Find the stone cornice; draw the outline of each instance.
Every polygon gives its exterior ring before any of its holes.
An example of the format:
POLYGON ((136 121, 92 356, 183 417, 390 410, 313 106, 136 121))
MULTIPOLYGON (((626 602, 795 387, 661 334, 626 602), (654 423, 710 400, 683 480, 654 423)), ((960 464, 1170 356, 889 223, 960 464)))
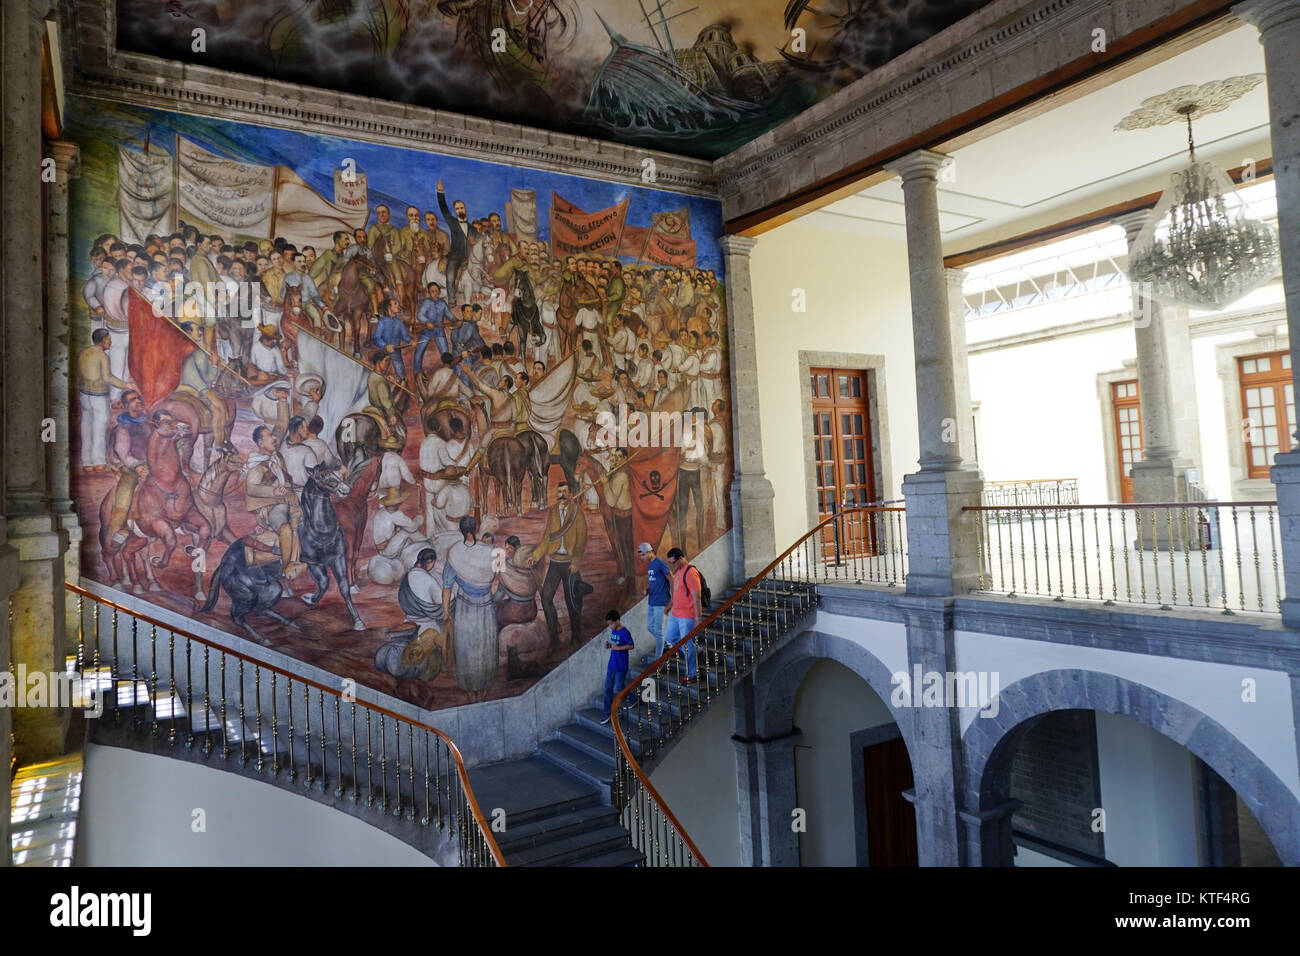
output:
POLYGON ((747 218, 740 228, 752 228, 765 209, 777 214, 796 205, 794 197, 808 195, 807 201, 860 181, 904 153, 923 147, 937 148, 1069 82, 1045 77, 1087 76, 1144 50, 1158 38, 1156 27, 1174 32, 1183 24, 1198 24, 1228 9, 1229 3, 1212 0, 1126 0, 1122 5, 1106 0, 997 0, 714 163, 727 222, 747 218), (1109 53, 1091 52, 1095 29, 1104 31, 1109 53), (1042 86, 1037 94, 1024 92, 1042 86))
POLYGON ((739 256, 748 257, 757 242, 757 238, 735 235, 725 235, 719 238, 719 243, 726 256, 739 256))
POLYGON ((1233 7, 1233 14, 1259 28, 1261 35, 1286 23, 1296 26, 1300 25, 1300 5, 1293 0, 1247 0, 1233 7))
POLYGON ((711 162, 492 120, 257 77, 114 49, 111 0, 70 0, 64 10, 76 19, 78 44, 69 90, 72 94, 161 109, 443 153, 483 161, 515 165, 712 198, 718 197, 711 162), (643 182, 643 159, 654 158, 655 181, 643 182))

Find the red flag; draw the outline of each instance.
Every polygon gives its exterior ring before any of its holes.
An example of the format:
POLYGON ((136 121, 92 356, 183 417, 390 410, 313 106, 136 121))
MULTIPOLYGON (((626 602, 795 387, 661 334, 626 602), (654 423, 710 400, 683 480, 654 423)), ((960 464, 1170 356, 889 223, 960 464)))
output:
POLYGON ((693 239, 670 235, 651 228, 641 257, 649 262, 666 266, 694 268, 696 261, 696 244, 693 239))
POLYGON ((586 213, 553 192, 550 220, 550 239, 553 252, 559 256, 592 254, 617 255, 620 250, 620 239, 623 233, 629 202, 627 198, 616 205, 594 213, 586 213))
POLYGON ((147 299, 133 287, 128 290, 128 321, 129 335, 128 370, 148 408, 171 393, 179 383, 184 361, 196 347, 167 317, 158 313, 147 299))
POLYGON ((649 232, 649 228, 629 225, 625 227, 618 255, 640 258, 649 232))
POLYGON ((626 466, 629 472, 633 510, 633 540, 649 542, 657 548, 665 530, 677 489, 677 480, 681 449, 676 447, 635 449, 626 466))

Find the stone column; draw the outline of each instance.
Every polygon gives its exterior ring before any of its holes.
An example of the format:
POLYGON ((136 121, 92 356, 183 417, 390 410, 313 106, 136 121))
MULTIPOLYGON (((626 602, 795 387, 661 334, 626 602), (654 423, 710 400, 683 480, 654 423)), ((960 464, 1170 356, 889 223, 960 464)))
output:
MULTIPOLYGON (((1295 54, 1300 47, 1300 5, 1290 0, 1249 0, 1234 7, 1234 14, 1258 27, 1265 55, 1271 122, 1271 142, 1277 201, 1285 303, 1294 382, 1300 387, 1300 107, 1300 61, 1295 54)), ((1282 609, 1283 623, 1300 628, 1300 449, 1276 455, 1270 478, 1276 487, 1280 518, 1286 595, 1282 609)))
MULTIPOLYGON (((54 422, 55 441, 46 443, 46 462, 52 500, 51 508, 59 525, 68 534, 68 546, 64 555, 65 581, 79 582, 79 548, 83 535, 70 490, 71 466, 71 440, 69 408, 72 391, 69 293, 70 283, 69 216, 68 196, 71 180, 80 176, 79 148, 73 143, 55 141, 46 144, 47 155, 55 160, 56 181, 47 185, 46 254, 46 350, 47 361, 46 400, 48 417, 54 422)), ((76 596, 68 594, 65 601, 67 612, 76 618, 76 596)))
POLYGON ((780 717, 767 719, 765 701, 767 674, 761 669, 741 680, 734 693, 735 734, 732 739, 736 750, 737 787, 740 858, 744 867, 800 866, 799 839, 793 812, 797 806, 797 784, 794 749, 802 734, 792 725, 793 701, 779 709, 780 717))
POLYGON ((975 465, 975 438, 972 413, 966 332, 965 304, 961 289, 967 272, 963 269, 945 268, 945 277, 947 281, 957 419, 958 449, 963 461, 969 465, 975 465))
MULTIPOLYGON (((1178 461, 1170 389, 1170 361, 1166 344, 1164 315, 1161 306, 1137 284, 1133 282, 1133 312, 1144 450, 1143 460, 1133 465, 1132 476, 1135 502, 1159 502, 1187 500, 1186 463, 1178 461)), ((1130 213, 1116 218, 1114 222, 1124 228, 1130 250, 1150 215, 1150 210, 1130 213)))
POLYGON ((984 812, 964 810, 959 812, 965 835, 965 865, 977 867, 1014 866, 1015 847, 1012 831, 1013 813, 1023 805, 1021 801, 1012 799, 984 812))
POLYGON ((926 149, 909 154, 886 168, 903 179, 911 297, 921 471, 904 477, 903 493, 906 500, 909 567, 906 585, 908 593, 931 595, 965 594, 977 582, 979 555, 974 514, 962 512, 963 506, 980 504, 982 480, 978 472, 964 465, 961 452, 949 282, 943 263, 936 176, 948 157, 926 149))
MULTIPOLYGON (((42 428, 45 413, 47 368, 43 322, 41 318, 43 257, 41 248, 42 82, 41 46, 49 0, 4 4, 1 57, 5 65, 0 153, 4 158, 4 175, 0 185, 0 251, 4 264, 0 296, 2 347, 4 508, 9 537, 19 556, 19 581, 10 598, 12 605, 11 655, 15 665, 25 665, 28 671, 63 671, 65 621, 63 559, 68 540, 50 506, 42 428)), ((63 710, 18 708, 13 717, 19 761, 25 763, 61 754, 68 715, 63 710)))
POLYGON ((764 473, 756 345, 756 332, 750 277, 750 255, 757 239, 740 236, 723 236, 720 241, 725 257, 725 279, 730 355, 732 435, 734 451, 734 474, 730 489, 733 529, 732 560, 734 573, 747 580, 762 571, 776 556, 772 485, 764 473))

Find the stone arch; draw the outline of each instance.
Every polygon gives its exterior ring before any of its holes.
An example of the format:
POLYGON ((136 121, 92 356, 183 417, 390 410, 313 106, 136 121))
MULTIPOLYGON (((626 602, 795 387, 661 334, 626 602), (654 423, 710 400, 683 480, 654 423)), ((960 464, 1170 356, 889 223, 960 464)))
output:
POLYGON ((764 663, 755 674, 757 689, 760 694, 755 718, 760 735, 771 736, 786 732, 792 726, 796 694, 810 668, 820 660, 831 660, 849 669, 874 690, 889 710, 900 730, 911 761, 916 766, 916 746, 911 707, 894 707, 891 699, 894 687, 890 669, 864 646, 848 638, 809 629, 799 635, 773 657, 764 663))
MULTIPOLYGON (((1036 718, 1057 710, 1082 709, 1127 716, 1187 748, 1224 778, 1253 812, 1285 865, 1300 865, 1300 802, 1270 767, 1217 721, 1190 705, 1137 682, 1106 673, 1079 669, 1060 669, 1031 675, 1001 690, 997 717, 976 718, 962 736, 962 751, 967 770, 965 805, 984 821, 1010 799, 1010 763, 1021 740, 1036 718)), ((984 865, 1008 865, 1011 858, 1009 814, 1006 825, 981 828, 976 848, 984 865)))

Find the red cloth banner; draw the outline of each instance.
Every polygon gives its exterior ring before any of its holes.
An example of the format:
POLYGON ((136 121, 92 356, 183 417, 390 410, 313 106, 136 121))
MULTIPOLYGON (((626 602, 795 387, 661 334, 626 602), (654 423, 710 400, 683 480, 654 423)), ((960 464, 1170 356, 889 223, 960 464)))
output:
POLYGON ((677 480, 681 449, 676 447, 634 449, 626 467, 629 473, 633 508, 633 540, 637 542, 646 541, 658 548, 670 516, 677 489, 677 480))
POLYGON ((550 239, 553 252, 559 256, 592 254, 617 255, 620 250, 620 240, 623 233, 629 203, 626 199, 615 206, 593 213, 586 213, 554 193, 550 215, 550 239))
POLYGON ((166 316, 159 314, 148 300, 134 288, 128 288, 128 322, 129 334, 128 369, 148 408, 174 391, 179 382, 185 360, 196 347, 166 316))
POLYGON ((665 266, 695 268, 696 260, 696 244, 694 240, 671 235, 652 229, 648 235, 644 250, 641 257, 646 261, 665 266))

